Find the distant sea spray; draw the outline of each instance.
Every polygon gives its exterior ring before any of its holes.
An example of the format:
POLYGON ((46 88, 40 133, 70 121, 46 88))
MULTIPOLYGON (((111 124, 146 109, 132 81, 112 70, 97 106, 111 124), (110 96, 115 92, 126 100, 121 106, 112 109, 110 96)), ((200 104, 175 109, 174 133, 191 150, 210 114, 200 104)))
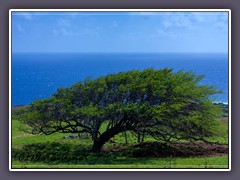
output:
POLYGON ((228 103, 228 54, 195 54, 173 53, 97 53, 88 54, 84 53, 80 54, 76 53, 14 53, 12 56, 12 105, 26 105, 32 102, 36 99, 41 99, 50 97, 52 93, 56 92, 57 88, 66 87, 90 77, 95 78, 109 74, 136 69, 141 70, 148 68, 162 69, 163 68, 172 68, 176 71, 181 70, 194 72, 198 75, 205 75, 205 78, 200 82, 203 84, 216 86, 218 90, 222 90, 223 94, 218 94, 212 97, 214 102, 228 103))

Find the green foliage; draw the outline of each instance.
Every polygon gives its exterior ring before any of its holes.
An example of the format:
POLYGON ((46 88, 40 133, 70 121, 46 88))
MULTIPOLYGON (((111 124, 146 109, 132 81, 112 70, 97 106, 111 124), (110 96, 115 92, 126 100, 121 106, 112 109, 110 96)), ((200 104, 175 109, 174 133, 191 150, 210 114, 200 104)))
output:
POLYGON ((123 132, 128 131, 143 136, 151 136, 156 139, 164 141, 179 140, 190 140, 190 141, 203 140, 218 135, 219 117, 221 113, 221 108, 213 104, 209 98, 209 96, 219 92, 214 87, 198 84, 204 76, 197 76, 192 72, 186 72, 180 71, 175 73, 170 69, 157 70, 151 69, 147 69, 143 71, 135 70, 116 74, 112 74, 95 79, 89 79, 78 83, 68 88, 61 88, 50 98, 33 102, 27 109, 22 111, 20 118, 21 121, 31 127, 31 133, 36 134, 42 133, 48 135, 58 132, 63 133, 87 133, 92 136, 93 144, 92 151, 100 151, 101 147, 109 140, 116 135, 123 132))

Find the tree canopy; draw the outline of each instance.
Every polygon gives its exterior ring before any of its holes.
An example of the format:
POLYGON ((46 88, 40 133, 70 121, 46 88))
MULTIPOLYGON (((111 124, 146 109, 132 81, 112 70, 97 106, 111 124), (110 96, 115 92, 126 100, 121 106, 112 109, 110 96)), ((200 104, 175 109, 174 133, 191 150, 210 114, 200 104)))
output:
POLYGON ((109 75, 95 79, 87 79, 72 86, 67 88, 61 88, 49 98, 42 100, 37 100, 30 104, 22 115, 21 121, 31 127, 31 133, 49 135, 56 132, 65 133, 87 133, 92 137, 93 143, 92 150, 97 152, 109 140, 116 135, 123 132, 129 131, 136 133, 148 135, 162 141, 181 140, 183 139, 192 141, 204 139, 215 135, 217 131, 218 121, 220 110, 217 106, 213 104, 209 97, 218 92, 214 87, 199 84, 203 77, 195 75, 193 72, 185 72, 183 71, 175 72, 171 69, 163 69, 159 70, 151 69, 146 69, 142 71, 135 70, 109 75))

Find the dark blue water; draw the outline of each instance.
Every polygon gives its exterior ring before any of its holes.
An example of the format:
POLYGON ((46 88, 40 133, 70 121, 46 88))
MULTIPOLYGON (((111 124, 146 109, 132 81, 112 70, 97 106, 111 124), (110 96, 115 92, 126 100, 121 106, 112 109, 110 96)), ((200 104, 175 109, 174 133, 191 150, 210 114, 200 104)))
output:
POLYGON ((54 54, 40 54, 34 53, 24 54, 12 54, 12 105, 26 105, 32 102, 36 99, 41 99, 49 97, 60 87, 67 87, 88 77, 94 78, 112 73, 137 69, 141 70, 152 67, 156 69, 166 68, 164 67, 172 68, 176 71, 181 70, 188 71, 192 70, 199 75, 205 75, 205 79, 201 81, 202 84, 213 85, 218 89, 223 91, 223 93, 213 97, 214 101, 228 103, 228 58, 227 54, 66 54, 62 53, 54 54))

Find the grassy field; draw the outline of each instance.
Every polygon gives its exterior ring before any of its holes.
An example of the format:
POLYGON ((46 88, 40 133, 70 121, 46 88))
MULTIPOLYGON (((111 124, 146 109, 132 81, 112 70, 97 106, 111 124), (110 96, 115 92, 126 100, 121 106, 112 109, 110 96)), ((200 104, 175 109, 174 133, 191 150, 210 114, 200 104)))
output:
MULTIPOLYGON (((69 134, 63 134, 57 133, 49 136, 41 135, 31 135, 21 130, 22 124, 13 115, 12 124, 12 168, 85 168, 89 169, 100 168, 228 168, 228 154, 223 154, 208 156, 198 156, 176 157, 171 155, 162 157, 157 157, 151 156, 147 157, 142 154, 147 153, 151 154, 155 151, 144 152, 140 149, 135 147, 137 144, 137 138, 129 134, 128 143, 127 145, 122 134, 116 136, 102 148, 106 151, 95 154, 88 151, 91 147, 92 143, 90 137, 86 137, 79 139, 65 139, 64 136, 69 136, 69 134)), ((215 137, 210 140, 216 142, 223 144, 228 144, 227 131, 227 119, 224 117, 222 125, 223 137, 215 137)), ((153 142, 156 141, 151 138, 147 138, 146 141, 153 142)), ((166 148, 166 152, 169 148, 167 147, 163 147, 162 151, 166 148)))
POLYGON ((227 164, 228 160, 227 156, 220 156, 218 157, 210 157, 204 158, 206 157, 190 158, 119 158, 113 159, 112 157, 112 162, 114 159, 114 164, 107 164, 105 160, 105 158, 101 158, 94 160, 94 164, 81 164, 81 162, 77 163, 73 163, 51 164, 35 162, 36 163, 30 162, 24 162, 14 161, 13 164, 13 168, 68 168, 85 168, 89 169, 104 168, 139 168, 149 168, 153 169, 158 168, 228 168, 227 164))

